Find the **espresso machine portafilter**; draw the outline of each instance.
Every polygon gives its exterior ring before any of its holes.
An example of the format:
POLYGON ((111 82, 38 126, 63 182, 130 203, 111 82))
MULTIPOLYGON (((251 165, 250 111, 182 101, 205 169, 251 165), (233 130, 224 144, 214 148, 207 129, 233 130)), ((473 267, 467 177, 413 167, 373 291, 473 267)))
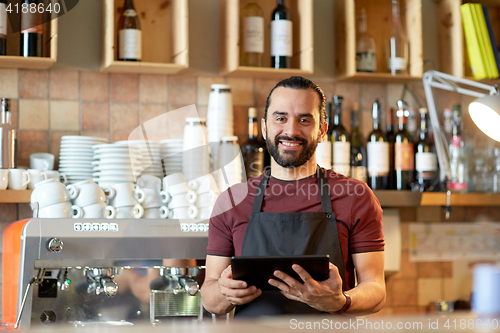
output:
POLYGON ((84 221, 75 219, 43 219, 35 218, 27 222, 22 232, 21 244, 17 320, 16 327, 27 327, 45 324, 66 324, 80 326, 90 323, 121 325, 130 325, 141 322, 160 323, 159 317, 178 316, 195 316, 199 319, 202 314, 202 304, 198 291, 203 281, 204 268, 203 261, 206 256, 208 220, 183 220, 89 219, 84 221), (184 261, 196 262, 195 266, 177 267, 165 266, 165 262, 184 261))

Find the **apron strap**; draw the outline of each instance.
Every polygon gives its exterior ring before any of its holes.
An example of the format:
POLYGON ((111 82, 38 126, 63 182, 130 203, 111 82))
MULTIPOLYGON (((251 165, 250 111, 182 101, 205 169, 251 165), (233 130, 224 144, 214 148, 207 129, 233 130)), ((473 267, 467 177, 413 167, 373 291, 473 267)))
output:
POLYGON ((333 213, 331 203, 330 193, 329 189, 329 185, 328 181, 325 176, 325 172, 323 168, 322 169, 319 165, 317 166, 318 170, 318 175, 319 187, 322 209, 322 211, 326 213, 333 213))
POLYGON ((261 212, 261 209, 265 191, 267 187, 268 182, 271 171, 269 169, 269 172, 265 172, 263 178, 259 184, 258 188, 256 190, 257 196, 255 196, 252 211, 253 213, 257 213, 261 212))

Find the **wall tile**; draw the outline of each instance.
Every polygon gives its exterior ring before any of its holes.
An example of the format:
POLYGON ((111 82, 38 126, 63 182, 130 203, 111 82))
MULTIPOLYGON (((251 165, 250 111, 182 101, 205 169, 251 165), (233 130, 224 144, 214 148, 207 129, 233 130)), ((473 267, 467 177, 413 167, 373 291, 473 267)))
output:
POLYGON ((191 104, 195 104, 197 97, 197 82, 195 77, 183 76, 169 76, 168 80, 169 82, 169 102, 173 104, 185 104, 183 105, 191 104))
POLYGON ((439 222, 441 221, 440 217, 440 213, 442 209, 442 207, 416 207, 416 211, 417 221, 420 222, 439 222))
POLYGON ((109 101, 109 74, 105 73, 93 72, 81 72, 80 78, 81 90, 81 99, 84 101, 109 101))
POLYGON ((59 152, 60 148, 61 138, 66 135, 79 135, 79 131, 57 131, 51 130, 50 135, 51 140, 50 141, 50 148, 49 152, 53 154, 55 156, 55 160, 54 169, 58 168, 59 164, 59 152))
POLYGON ((406 208, 402 209, 399 210, 400 214, 400 218, 401 222, 415 222, 416 220, 416 211, 415 207, 404 207, 406 208))
POLYGON ((207 118, 208 106, 202 106, 198 105, 197 108, 199 115, 202 118, 207 118))
POLYGON ((49 130, 49 102, 46 100, 37 100, 21 99, 19 102, 19 125, 21 130, 27 129, 34 130, 49 130))
POLYGON ((111 86, 111 100, 114 102, 139 102, 139 80, 137 74, 110 74, 111 86))
POLYGON ((34 215, 33 214, 31 207, 29 203, 21 203, 19 204, 18 205, 18 220, 20 220, 30 218, 34 215))
POLYGON ((167 104, 142 104, 141 112, 142 118, 141 122, 144 126, 145 135, 151 140, 150 136, 163 137, 162 139, 167 139, 169 130, 168 125, 168 108, 167 104))
POLYGON ((82 129, 81 135, 84 136, 88 136, 92 137, 103 138, 109 142, 110 138, 110 132, 108 131, 83 131, 82 129))
POLYGON ((186 114, 178 109, 185 107, 185 105, 175 105, 169 104, 169 111, 167 114, 167 118, 169 133, 169 139, 182 139, 184 130, 185 122, 186 117, 197 117, 197 115, 186 114))
POLYGON ((336 88, 336 84, 332 82, 327 82, 315 81, 315 83, 319 85, 323 91, 324 94, 326 99, 326 102, 332 102, 332 98, 335 93, 336 88))
POLYGON ((82 131, 109 131, 110 126, 109 125, 109 102, 82 102, 82 131))
POLYGON ((458 298, 457 297, 454 292, 454 285, 453 278, 451 277, 446 277, 448 278, 443 278, 443 299, 446 300, 455 300, 458 298))
POLYGON ((50 71, 50 99, 67 100, 78 100, 79 96, 79 73, 76 71, 50 71))
POLYGON ((19 124, 19 100, 17 99, 10 99, 10 108, 11 118, 11 122, 14 127, 18 128, 19 124))
POLYGON ((442 266, 442 262, 418 262, 417 265, 417 274, 418 278, 424 278, 441 277, 443 272, 442 266))
POLYGON ((127 133, 113 133, 112 136, 112 142, 122 141, 130 139, 129 138, 129 134, 127 133))
POLYGON ((254 81, 255 101, 254 101, 256 106, 260 106, 265 107, 267 98, 270 92, 279 81, 280 80, 274 79, 268 79, 256 78, 254 81))
POLYGON ((59 130, 80 131, 79 101, 50 101, 50 126, 51 130, 59 130))
POLYGON ((417 307, 414 307, 407 306, 403 307, 397 307, 393 308, 393 313, 394 315, 409 314, 414 314, 418 313, 417 307))
POLYGON ((17 69, 0 69, 0 96, 7 98, 19 98, 19 75, 17 69))
POLYGON ((140 98, 141 102, 146 103, 168 103, 167 79, 167 75, 140 75, 140 98))
POLYGON ((113 133, 126 133, 130 134, 139 124, 139 113, 138 104, 134 103, 113 103, 111 106, 111 126, 113 133))
POLYGON ((20 98, 33 99, 47 99, 49 95, 49 88, 48 71, 30 70, 20 70, 20 98))
POLYGON ((400 280, 395 280, 392 286, 393 304, 394 307, 403 307, 401 306, 409 307, 417 305, 417 284, 416 279, 398 279, 400 280))
POLYGON ((391 279, 412 278, 416 278, 417 276, 417 265, 415 262, 411 262, 409 259, 409 253, 407 250, 403 250, 401 256, 401 266, 400 271, 391 276, 391 279))
POLYGON ((443 289, 442 291, 443 282, 441 278, 419 278, 418 281, 418 306, 428 306, 430 303, 434 303, 435 301, 443 298, 443 289))
POLYGON ((17 221, 17 209, 16 204, 8 203, 0 203, 0 234, 3 234, 5 228, 8 224, 12 222, 17 221))
POLYGON ((362 90, 362 100, 360 104, 361 110, 371 112, 372 106, 376 99, 378 99, 382 107, 382 111, 385 110, 387 103, 387 88, 386 84, 378 83, 364 83, 361 88, 362 90))
POLYGON ((404 87, 402 84, 387 84, 387 104, 383 107, 393 107, 395 110, 397 107, 397 101, 401 98, 404 87))
POLYGON ((20 143, 19 146, 19 151, 18 166, 29 166, 29 158, 30 154, 38 152, 49 152, 49 136, 48 131, 34 130, 21 130, 19 134, 20 143))
POLYGON ((401 242, 402 252, 408 251, 409 249, 409 223, 401 223, 400 228, 401 226, 401 236, 402 244, 401 242))
MULTIPOLYGON (((353 106, 354 102, 361 103, 361 90, 359 84, 351 83, 341 83, 337 83, 336 88, 336 94, 344 97, 342 105, 344 112, 344 117, 346 112, 350 112, 353 106)), ((350 124, 350 121, 347 121, 347 119, 343 119, 344 124, 350 124)), ((348 118, 350 119, 350 114, 348 118)))
POLYGON ((254 95, 253 78, 236 78, 228 77, 227 82, 231 87, 233 105, 238 106, 254 106, 254 95))
POLYGON ((226 83, 226 79, 222 77, 198 77, 197 80, 197 104, 200 105, 208 105, 209 100, 209 96, 211 89, 211 84, 224 84, 226 83))

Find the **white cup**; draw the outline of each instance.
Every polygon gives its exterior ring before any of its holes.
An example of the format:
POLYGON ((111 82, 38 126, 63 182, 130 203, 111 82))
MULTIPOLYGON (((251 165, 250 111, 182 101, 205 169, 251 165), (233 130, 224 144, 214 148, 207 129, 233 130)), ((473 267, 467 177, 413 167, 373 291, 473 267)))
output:
POLYGON ((198 214, 198 210, 196 206, 190 205, 192 206, 185 207, 181 207, 173 209, 170 209, 168 216, 169 219, 192 219, 196 218, 198 214))
POLYGON ((184 193, 185 193, 191 190, 190 189, 186 182, 186 180, 183 175, 182 173, 176 173, 167 176, 163 178, 163 189, 164 191, 168 191, 171 196, 173 196, 177 194, 184 193))
POLYGON ((194 191, 190 191, 186 193, 182 193, 171 196, 170 202, 169 200, 168 202, 168 207, 169 209, 181 207, 187 207, 191 205, 196 202, 197 198, 197 196, 195 192, 194 191))
POLYGON ((111 186, 115 191, 114 196, 112 192, 108 197, 109 204, 115 207, 119 207, 134 206, 145 201, 146 195, 144 191, 140 187, 136 186, 132 183, 116 183, 111 186))
POLYGON ((63 202, 52 205, 47 206, 39 209, 38 217, 43 218, 68 218, 72 217, 77 218, 75 217, 81 216, 82 212, 80 207, 76 206, 72 206, 70 202, 63 202))
POLYGON ((143 218, 150 219, 166 219, 168 216, 170 211, 169 210, 166 206, 160 206, 162 207, 158 207, 148 208, 144 209, 144 214, 143 218))
POLYGON ((8 188, 14 190, 25 190, 31 179, 29 174, 27 170, 25 169, 9 169, 8 178, 8 188))
POLYGON ((198 196, 196 202, 196 206, 199 208, 213 206, 215 203, 219 194, 218 193, 213 191, 209 191, 209 192, 198 194, 198 196))
POLYGON ((162 199, 160 190, 148 188, 143 188, 144 193, 145 191, 146 197, 143 203, 141 204, 145 209, 150 208, 156 208, 161 206, 162 204, 162 199))
POLYGON ((29 169, 27 170, 30 175, 30 181, 27 188, 32 190, 35 188, 35 184, 36 184, 47 179, 48 178, 45 172, 46 171, 44 171, 37 169, 29 169))
POLYGON ((137 219, 141 218, 144 214, 144 208, 139 204, 133 206, 117 207, 116 210, 116 218, 119 219, 135 218, 137 219))
POLYGON ((67 182, 67 178, 65 174, 60 172, 56 170, 45 170, 46 178, 47 179, 52 178, 56 178, 64 184, 68 183, 67 182))
POLYGON ((117 213, 115 208, 111 206, 107 206, 104 202, 100 202, 102 203, 97 203, 82 207, 83 213, 83 218, 103 218, 112 219, 116 218, 117 213))
POLYGON ((31 194, 31 203, 38 203, 38 207, 41 208, 56 204, 70 201, 70 197, 64 185, 55 179, 49 179, 42 181, 35 184, 35 188, 31 194))
POLYGON ((161 189, 162 182, 160 178, 152 175, 142 175, 137 179, 136 183, 139 187, 145 190, 148 189, 154 189, 160 191, 161 189))
POLYGON ((203 176, 196 179, 190 181, 188 184, 193 190, 196 190, 196 193, 199 194, 208 192, 213 191, 217 193, 220 193, 220 191, 216 181, 213 175, 212 174, 208 174, 203 176))
POLYGON ((213 206, 209 206, 200 208, 199 207, 199 211, 198 218, 203 219, 209 219, 211 216, 213 208, 213 206))
POLYGON ((105 203, 107 198, 103 189, 96 184, 91 180, 87 180, 69 185, 66 187, 74 204, 83 207, 98 203, 105 203))
POLYGON ((30 169, 47 170, 53 170, 54 166, 54 155, 49 153, 35 153, 30 155, 30 169))
POLYGON ((500 266, 498 265, 479 264, 474 267, 473 276, 472 308, 475 313, 481 316, 498 316, 500 313, 500 266))
POLYGON ((0 169, 0 190, 5 190, 8 186, 9 170, 7 169, 0 169))

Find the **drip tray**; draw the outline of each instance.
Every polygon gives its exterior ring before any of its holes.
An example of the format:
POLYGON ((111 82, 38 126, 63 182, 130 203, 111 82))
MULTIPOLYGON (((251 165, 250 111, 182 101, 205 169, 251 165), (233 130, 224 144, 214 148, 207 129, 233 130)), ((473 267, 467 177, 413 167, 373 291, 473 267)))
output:
POLYGON ((157 323, 159 318, 166 317, 199 317, 202 312, 202 305, 201 298, 199 293, 192 297, 182 290, 152 290, 150 294, 150 311, 151 323, 157 323))

